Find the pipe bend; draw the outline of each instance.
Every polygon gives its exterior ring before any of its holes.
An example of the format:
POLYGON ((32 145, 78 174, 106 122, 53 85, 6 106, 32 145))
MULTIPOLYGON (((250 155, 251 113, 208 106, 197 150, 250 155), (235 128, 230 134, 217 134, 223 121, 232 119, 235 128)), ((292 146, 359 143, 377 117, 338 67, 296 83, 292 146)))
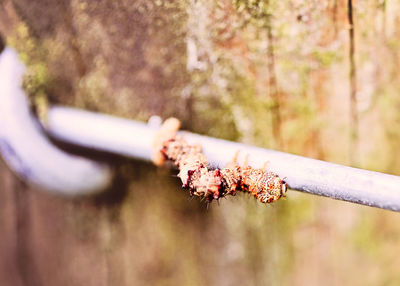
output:
MULTIPOLYGON (((81 157, 69 154, 59 149, 49 141, 35 118, 31 113, 26 95, 21 87, 25 67, 18 57, 17 52, 9 47, 5 47, 0 56, 0 152, 7 165, 21 178, 43 189, 53 192, 66 195, 84 195, 98 192, 109 186, 112 176, 111 169, 106 165, 81 157)), ((0 38, 0 47, 2 41, 0 38)))

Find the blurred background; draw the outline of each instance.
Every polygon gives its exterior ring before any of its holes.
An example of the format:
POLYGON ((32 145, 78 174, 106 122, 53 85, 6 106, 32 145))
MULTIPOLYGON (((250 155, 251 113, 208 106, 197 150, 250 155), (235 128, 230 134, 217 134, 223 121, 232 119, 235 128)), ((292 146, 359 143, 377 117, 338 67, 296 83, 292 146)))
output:
MULTIPOLYGON (((186 130, 351 166, 400 175, 400 76, 397 72, 400 61, 400 4, 394 0, 325 0, 321 1, 235 0, 95 0, 0 0, 0 30, 9 45, 17 49, 28 68, 23 85, 37 111, 45 110, 47 103, 57 103, 144 121, 154 114, 164 117, 175 116, 181 120, 186 130)), ((196 198, 191 201, 169 169, 158 169, 150 164, 112 156, 105 159, 114 166, 117 176, 113 188, 106 194, 92 198, 71 199, 58 197, 27 186, 15 178, 4 164, 0 162, 0 285, 286 285, 400 285, 400 216, 396 213, 290 191, 287 198, 272 205, 263 205, 243 193, 208 206, 196 198)))

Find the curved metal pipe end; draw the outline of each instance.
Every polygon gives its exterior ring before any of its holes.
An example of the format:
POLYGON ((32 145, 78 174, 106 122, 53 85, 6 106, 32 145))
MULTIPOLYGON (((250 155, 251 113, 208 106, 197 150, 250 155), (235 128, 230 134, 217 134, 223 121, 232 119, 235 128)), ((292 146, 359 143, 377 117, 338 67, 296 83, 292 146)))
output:
POLYGON ((54 146, 46 137, 36 119, 30 112, 26 95, 21 87, 22 79, 25 67, 19 59, 16 51, 6 46, 0 56, 0 153, 10 168, 20 177, 26 181, 48 191, 60 194, 75 196, 97 193, 109 186, 112 179, 112 171, 108 166, 85 158, 69 154, 54 146))

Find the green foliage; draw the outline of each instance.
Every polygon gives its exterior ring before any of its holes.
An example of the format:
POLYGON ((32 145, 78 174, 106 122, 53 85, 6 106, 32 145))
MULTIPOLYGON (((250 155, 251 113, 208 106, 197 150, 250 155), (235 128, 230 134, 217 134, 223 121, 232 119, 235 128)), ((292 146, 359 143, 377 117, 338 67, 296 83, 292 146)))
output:
POLYGON ((313 57, 319 64, 322 68, 329 68, 332 64, 336 63, 341 60, 339 57, 338 53, 335 51, 333 51, 315 50, 312 55, 313 57))
POLYGON ((45 44, 44 45, 31 36, 28 28, 25 23, 21 22, 18 25, 13 35, 10 35, 7 40, 8 44, 16 49, 19 53, 20 57, 27 67, 23 80, 23 87, 28 95, 39 117, 42 121, 46 120, 48 104, 48 93, 52 80, 50 73, 46 64, 48 51, 45 44))
POLYGON ((14 35, 8 38, 8 44, 18 50, 20 58, 24 61, 27 66, 27 70, 24 81, 24 87, 29 95, 44 94, 47 86, 50 80, 50 75, 46 65, 46 59, 47 49, 34 38, 30 35, 28 27, 24 23, 20 23, 17 28, 14 35))

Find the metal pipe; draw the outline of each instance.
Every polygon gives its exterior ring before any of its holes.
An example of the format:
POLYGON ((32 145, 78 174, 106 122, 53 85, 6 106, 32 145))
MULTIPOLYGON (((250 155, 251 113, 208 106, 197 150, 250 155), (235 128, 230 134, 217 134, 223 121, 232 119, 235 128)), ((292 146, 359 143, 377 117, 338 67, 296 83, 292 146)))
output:
MULTIPOLYGON (((243 162, 244 156, 249 155, 249 164, 254 167, 261 167, 264 163, 268 162, 267 168, 283 177, 291 189, 341 200, 400 212, 400 177, 361 169, 354 168, 317 160, 229 141, 199 135, 188 132, 180 132, 189 142, 201 144, 205 155, 212 166, 217 167, 225 166, 233 157, 236 152, 240 150, 239 163, 243 162)), ((153 141, 157 129, 144 123, 70 108, 56 106, 49 109, 47 130, 51 136, 63 141, 86 147, 110 152, 144 160, 151 160, 153 141)))
POLYGON ((30 111, 27 97, 21 87, 22 77, 25 70, 24 64, 20 61, 16 52, 10 48, 5 48, 0 55, 0 154, 12 170, 20 177, 28 182, 53 192, 66 195, 80 195, 98 192, 110 185, 112 177, 112 170, 106 165, 85 158, 72 155, 59 149, 51 143, 30 111))

